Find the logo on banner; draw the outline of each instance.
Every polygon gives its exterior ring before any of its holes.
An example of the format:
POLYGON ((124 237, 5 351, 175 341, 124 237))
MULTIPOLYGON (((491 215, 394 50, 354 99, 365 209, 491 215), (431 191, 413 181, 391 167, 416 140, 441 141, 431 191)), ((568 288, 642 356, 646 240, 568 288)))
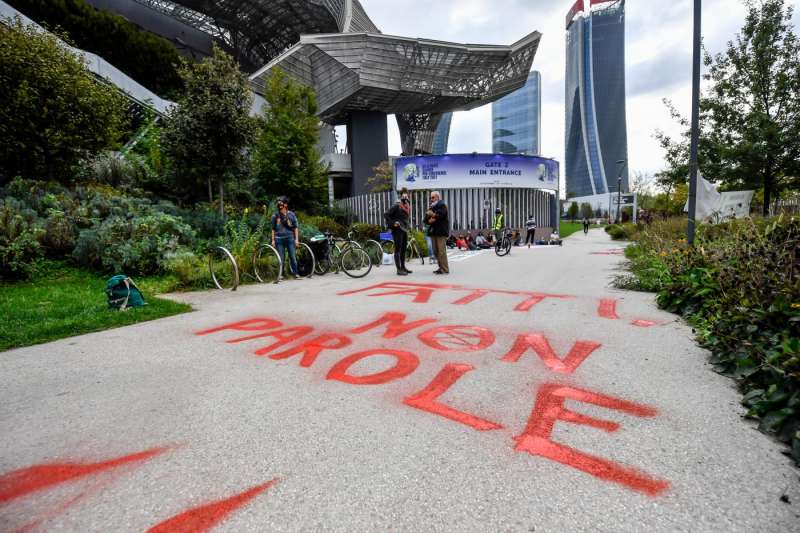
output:
POLYGON ((409 163, 404 166, 402 177, 404 181, 412 183, 415 182, 420 173, 418 166, 414 163, 409 163))

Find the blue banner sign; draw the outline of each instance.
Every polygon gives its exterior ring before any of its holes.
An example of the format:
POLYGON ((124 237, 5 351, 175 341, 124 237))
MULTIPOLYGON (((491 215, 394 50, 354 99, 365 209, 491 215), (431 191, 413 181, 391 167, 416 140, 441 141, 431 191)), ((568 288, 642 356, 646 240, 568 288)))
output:
POLYGON ((397 190, 404 188, 409 190, 471 188, 530 188, 559 190, 559 163, 554 160, 535 156, 496 154, 448 154, 444 155, 401 157, 394 159, 394 177, 397 190))

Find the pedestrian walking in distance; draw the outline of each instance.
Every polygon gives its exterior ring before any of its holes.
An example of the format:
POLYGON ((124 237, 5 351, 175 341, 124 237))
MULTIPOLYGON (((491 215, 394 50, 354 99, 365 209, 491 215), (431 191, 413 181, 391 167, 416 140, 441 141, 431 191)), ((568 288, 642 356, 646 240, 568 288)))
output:
POLYGON ((288 210, 289 199, 284 196, 278 198, 277 203, 278 212, 272 216, 271 222, 272 232, 272 246, 276 248, 283 265, 285 265, 285 255, 288 250, 291 272, 295 279, 299 279, 298 269, 296 255, 296 247, 299 246, 299 233, 298 222, 296 216, 293 212, 288 210))
POLYGON ((426 215, 426 219, 429 226, 429 230, 438 264, 438 269, 434 271, 434 274, 449 274, 449 267, 447 255, 447 247, 446 243, 450 232, 449 216, 447 207, 441 199, 439 192, 433 191, 430 196, 431 203, 426 215))
POLYGON ((583 231, 585 235, 588 235, 588 233, 590 225, 588 218, 584 217, 583 222, 583 231))
POLYGON ((535 231, 537 227, 536 221, 531 213, 528 218, 526 222, 526 238, 525 242, 528 246, 529 249, 533 243, 535 246, 535 231))
POLYGON ((389 229, 390 229, 394 243, 394 259, 397 270, 397 275, 404 276, 413 273, 405 267, 405 256, 408 243, 408 237, 410 214, 410 202, 407 190, 400 191, 399 200, 384 214, 384 218, 389 229))

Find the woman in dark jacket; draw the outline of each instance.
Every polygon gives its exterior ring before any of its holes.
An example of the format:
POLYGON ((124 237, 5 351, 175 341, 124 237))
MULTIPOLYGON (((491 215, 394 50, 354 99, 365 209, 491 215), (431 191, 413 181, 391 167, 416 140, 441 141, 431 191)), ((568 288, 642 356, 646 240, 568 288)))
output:
POLYGON ((413 273, 405 267, 405 257, 408 240, 408 235, 410 215, 410 201, 407 193, 405 190, 400 193, 400 200, 390 208, 384 215, 386 223, 391 232, 394 243, 394 259, 397 270, 397 275, 404 276, 413 273))

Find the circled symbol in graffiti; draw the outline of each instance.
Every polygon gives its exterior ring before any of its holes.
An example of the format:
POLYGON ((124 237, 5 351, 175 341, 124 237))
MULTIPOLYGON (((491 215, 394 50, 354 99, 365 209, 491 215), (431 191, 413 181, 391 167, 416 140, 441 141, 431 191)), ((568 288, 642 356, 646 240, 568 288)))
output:
POLYGON ((484 350, 493 344, 495 340, 495 336, 491 330, 482 327, 472 326, 444 326, 430 329, 418 335, 419 340, 428 346, 437 350, 447 352, 468 352, 484 350))

